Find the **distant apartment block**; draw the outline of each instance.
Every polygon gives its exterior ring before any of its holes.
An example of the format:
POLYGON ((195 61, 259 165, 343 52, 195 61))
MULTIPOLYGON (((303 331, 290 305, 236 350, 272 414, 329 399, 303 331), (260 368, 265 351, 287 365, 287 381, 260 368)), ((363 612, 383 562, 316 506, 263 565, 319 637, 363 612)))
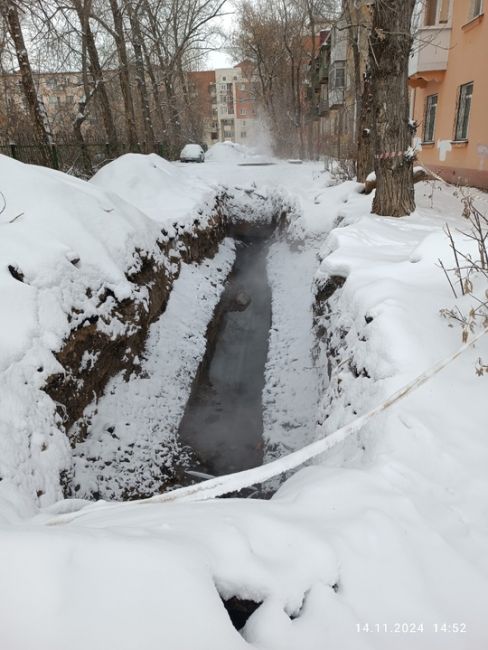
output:
MULTIPOLYGON (((192 135, 208 146, 220 141, 231 141, 251 145, 256 143, 257 135, 257 115, 255 85, 249 65, 244 62, 232 68, 209 71, 188 72, 188 85, 193 105, 202 122, 199 136, 192 135)), ((45 104, 49 120, 56 133, 71 133, 73 117, 76 113, 78 105, 84 94, 83 80, 80 72, 47 72, 34 74, 39 93, 45 104)), ((26 105, 19 72, 0 75, 0 128, 4 134, 24 132, 28 138, 32 130, 30 115, 26 105)), ((84 125, 92 137, 97 137, 97 126, 100 122, 100 117, 95 109, 91 107, 84 125)), ((115 104, 121 103, 116 71, 112 71, 108 78, 107 84, 109 91, 115 98, 115 104)), ((122 133, 124 126, 122 110, 116 112, 115 117, 122 133)))
POLYGON ((218 141, 232 141, 238 143, 251 145, 256 143, 258 121, 257 116, 255 83, 252 76, 250 67, 244 62, 232 68, 215 70, 216 98, 216 114, 218 125, 218 141))
POLYGON ((411 113, 418 125, 419 160, 450 182, 473 185, 488 190, 488 121, 487 117, 488 97, 488 19, 484 13, 487 0, 425 0, 419 15, 418 36, 414 53, 410 63, 411 113))
POLYGON ((196 101, 198 101, 204 124, 203 143, 209 146, 218 142, 230 141, 242 144, 252 145, 256 143, 257 133, 257 117, 255 83, 252 78, 250 67, 244 62, 234 67, 209 71, 195 72, 189 73, 196 101))

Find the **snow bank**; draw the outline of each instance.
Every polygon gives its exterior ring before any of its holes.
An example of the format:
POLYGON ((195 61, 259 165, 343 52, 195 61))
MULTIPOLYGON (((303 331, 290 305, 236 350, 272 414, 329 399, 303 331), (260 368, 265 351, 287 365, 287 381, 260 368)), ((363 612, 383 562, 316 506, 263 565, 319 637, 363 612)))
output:
POLYGON ((48 503, 60 497, 59 474, 67 467, 69 456, 67 440, 59 429, 59 416, 51 399, 40 390, 49 376, 62 370, 55 357, 68 333, 85 319, 96 313, 103 316, 104 306, 98 305, 100 295, 108 288, 119 301, 134 296, 134 288, 127 279, 127 274, 137 270, 140 260, 137 249, 160 259, 161 253, 156 244, 161 227, 115 195, 109 195, 97 186, 51 170, 26 165, 0 155, 0 189, 5 200, 5 207, 0 215, 0 258, 2 262, 0 276, 0 294, 2 302, 2 316, 0 320, 0 374, 2 385, 0 393, 0 513, 24 512, 38 501, 48 503))
POLYGON ((212 204, 216 194, 206 183, 191 182, 182 175, 178 167, 157 155, 127 154, 118 158, 100 169, 90 182, 106 191, 116 194, 142 211, 151 218, 169 227, 176 222, 183 224, 194 219, 197 207, 201 208, 208 200, 212 204))
POLYGON ((223 163, 230 162, 242 162, 257 158, 257 154, 247 146, 231 142, 219 142, 210 147, 205 157, 206 161, 211 162, 223 163))

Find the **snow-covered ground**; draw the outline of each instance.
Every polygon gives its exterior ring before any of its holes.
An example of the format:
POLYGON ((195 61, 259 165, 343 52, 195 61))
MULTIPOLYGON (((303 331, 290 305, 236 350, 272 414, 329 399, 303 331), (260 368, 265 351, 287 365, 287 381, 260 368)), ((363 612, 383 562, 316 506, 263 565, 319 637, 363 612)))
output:
MULTIPOLYGON (((38 387, 57 366, 53 354, 68 329, 59 305, 76 306, 80 289, 110 281, 123 296, 133 289, 124 282, 134 243, 150 251, 160 227, 171 228, 173 216, 165 207, 180 200, 169 184, 156 199, 159 177, 149 178, 147 195, 137 159, 123 161, 123 189, 110 168, 89 184, 46 171, 0 160, 11 182, 2 187, 9 208, 0 215, 5 234, 0 251, 4 266, 0 287, 2 303, 0 478, 2 526, 0 530, 0 646, 8 650, 169 648, 173 650, 228 650, 251 647, 263 650, 330 649, 484 650, 488 645, 488 627, 485 613, 488 596, 488 448, 485 399, 487 378, 475 375, 477 358, 488 359, 488 341, 483 340, 426 384, 316 462, 290 478, 270 501, 230 499, 190 503, 94 503, 70 500, 51 505, 60 495, 54 479, 71 454, 57 428, 53 406, 38 387), (233 596, 263 602, 240 633, 235 630, 220 599, 233 596), (14 279, 6 268, 14 262, 25 273, 26 284, 14 279), (38 482, 44 480, 43 511, 36 510, 38 482), (32 181, 38 196, 30 201, 21 188, 32 181), (72 250, 82 259, 81 268, 73 270, 72 250)), ((266 435, 271 443, 294 449, 354 419, 461 344, 461 332, 438 313, 456 303, 437 259, 451 265, 451 253, 442 227, 464 228, 461 204, 453 189, 417 185, 417 213, 401 221, 369 215, 371 198, 357 194, 354 182, 333 185, 317 164, 290 165, 281 161, 266 167, 239 166, 239 158, 221 160, 222 153, 202 165, 162 165, 187 198, 195 189, 195 204, 182 206, 177 219, 189 223, 199 205, 210 205, 218 187, 272 188, 296 202, 286 239, 272 245, 269 261, 274 313, 264 396, 266 435), (325 325, 333 352, 330 382, 323 340, 312 368, 312 283, 320 290, 332 275, 346 278, 315 325, 325 325)), ((121 392, 126 404, 116 417, 155 421, 156 398, 144 414, 144 392, 148 387, 160 397, 170 381, 180 388, 163 344, 170 330, 177 338, 191 327, 188 321, 168 330, 172 307, 151 330, 145 374, 121 392), (169 366, 163 374, 151 373, 166 359, 169 366)), ((204 269, 185 268, 175 286, 174 301, 185 300, 185 282, 207 282, 213 262, 204 269)), ((111 393, 97 415, 101 429, 115 417, 111 393)), ((189 348, 174 340, 176 355, 192 355, 189 348)), ((164 417, 177 419, 179 400, 164 417)), ((223 267, 231 261, 230 250, 221 250, 223 267)), ((205 289, 215 303, 218 291, 207 284, 205 289)), ((486 212, 488 206, 481 196, 478 207, 486 212)), ((196 360, 181 365, 191 372, 196 360)), ((470 244, 457 234, 461 247, 470 244)))
POLYGON ((200 264, 184 265, 181 274, 174 284, 165 313, 151 326, 144 356, 136 372, 127 380, 123 373, 116 375, 108 384, 103 397, 90 406, 86 415, 90 422, 88 438, 74 449, 72 485, 77 497, 90 498, 94 494, 103 499, 122 499, 131 496, 149 496, 159 491, 166 470, 167 478, 174 478, 174 470, 184 465, 185 453, 177 437, 178 427, 189 397, 193 378, 204 355, 206 346, 205 332, 223 289, 224 283, 234 261, 234 245, 231 239, 226 239, 215 257, 200 264))

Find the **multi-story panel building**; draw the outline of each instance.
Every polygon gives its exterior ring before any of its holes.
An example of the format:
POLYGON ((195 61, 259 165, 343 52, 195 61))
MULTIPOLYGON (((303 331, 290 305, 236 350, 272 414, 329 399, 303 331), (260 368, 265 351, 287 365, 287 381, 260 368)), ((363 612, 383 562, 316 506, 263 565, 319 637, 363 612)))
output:
MULTIPOLYGON (((84 95, 84 89, 81 74, 76 72, 48 72, 44 73, 33 73, 38 92, 45 105, 49 120, 55 133, 71 131, 73 119, 78 104, 84 95)), ((24 125, 27 135, 31 133, 30 115, 24 97, 20 73, 2 74, 1 81, 2 92, 0 94, 0 123, 4 132, 8 134, 18 134, 20 126, 24 125)), ((86 126, 91 125, 93 121, 88 117, 86 126)))
POLYGON ((250 66, 244 62, 232 68, 220 69, 215 70, 215 77, 217 104, 217 116, 219 128, 219 141, 231 141, 242 144, 252 145, 257 144, 257 130, 258 118, 256 104, 255 84, 253 80, 250 66))
POLYGON ((319 144, 317 148, 319 155, 339 159, 350 159, 355 157, 357 137, 357 127, 361 95, 357 89, 361 87, 368 57, 368 28, 372 19, 372 0, 343 0, 340 15, 320 32, 320 45, 316 61, 312 63, 312 71, 313 101, 316 106, 316 117, 319 121, 319 144), (353 47, 358 48, 354 54, 353 47))
POLYGON ((420 8, 417 44, 410 66, 411 112, 418 125, 419 160, 450 182, 472 185, 488 189, 488 121, 486 117, 486 109, 488 105, 488 80, 486 68, 488 60, 488 19, 484 15, 486 0, 426 0, 420 8))
POLYGON ((202 143, 208 147, 218 141, 219 137, 219 128, 217 108, 216 81, 215 71, 198 71, 189 73, 189 79, 192 90, 192 101, 196 104, 196 108, 202 119, 202 143))

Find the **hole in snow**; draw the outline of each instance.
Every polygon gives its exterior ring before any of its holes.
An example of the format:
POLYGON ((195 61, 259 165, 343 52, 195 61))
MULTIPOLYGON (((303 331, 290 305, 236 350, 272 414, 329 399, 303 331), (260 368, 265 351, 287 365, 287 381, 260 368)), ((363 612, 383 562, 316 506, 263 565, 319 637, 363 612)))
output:
POLYGON ((249 618, 258 608, 262 603, 251 600, 238 598, 236 595, 226 600, 222 599, 225 608, 235 629, 239 631, 243 628, 249 618))
POLYGON ((24 282, 24 275, 22 271, 17 267, 12 265, 8 265, 8 269, 12 277, 17 280, 21 282, 24 282))

